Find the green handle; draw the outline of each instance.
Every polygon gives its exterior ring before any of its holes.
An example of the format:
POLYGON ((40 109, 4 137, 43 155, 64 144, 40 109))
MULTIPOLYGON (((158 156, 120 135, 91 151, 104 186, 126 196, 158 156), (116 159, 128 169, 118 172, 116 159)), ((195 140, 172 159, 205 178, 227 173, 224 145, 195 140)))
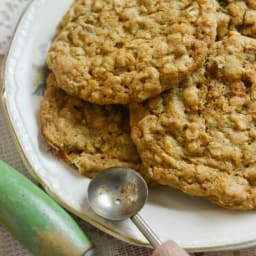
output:
POLYGON ((36 256, 74 256, 89 255, 92 245, 75 221, 53 200, 33 183, 4 162, 0 160, 0 223, 4 226, 23 244, 36 256))

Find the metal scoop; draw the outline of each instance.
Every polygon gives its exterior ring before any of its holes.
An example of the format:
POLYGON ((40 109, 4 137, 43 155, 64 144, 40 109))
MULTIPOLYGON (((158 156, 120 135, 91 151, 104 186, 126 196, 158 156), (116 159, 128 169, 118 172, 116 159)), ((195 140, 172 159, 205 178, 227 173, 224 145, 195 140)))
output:
POLYGON ((138 213, 142 208, 147 200, 148 192, 147 184, 141 176, 135 171, 129 168, 123 167, 114 167, 101 171, 90 183, 88 189, 88 200, 89 204, 96 214, 106 219, 114 221, 121 221, 130 218, 151 244, 154 248, 158 247, 161 243, 159 239, 138 213))

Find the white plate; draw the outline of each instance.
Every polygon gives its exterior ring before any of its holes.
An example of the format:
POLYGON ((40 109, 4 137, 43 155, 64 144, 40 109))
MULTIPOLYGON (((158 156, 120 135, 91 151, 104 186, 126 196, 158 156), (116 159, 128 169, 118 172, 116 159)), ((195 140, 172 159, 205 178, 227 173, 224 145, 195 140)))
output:
MULTIPOLYGON (((39 105, 41 98, 44 79, 42 75, 47 49, 55 32, 56 25, 70 5, 72 0, 34 0, 28 7, 20 21, 13 39, 5 64, 5 68, 2 75, 2 81, 4 85, 2 96, 7 119, 21 153, 30 171, 49 193, 62 205, 77 215, 106 232, 118 238, 135 244, 146 245, 146 241, 130 220, 122 223, 113 223, 105 221, 98 217, 89 209, 87 201, 87 188, 89 179, 79 176, 76 172, 60 161, 50 153, 48 148, 41 138, 38 119, 39 105)), ((203 200, 187 196, 177 191, 165 188, 150 191, 149 199, 141 214, 162 240, 174 239, 183 247, 193 251, 205 251, 246 247, 256 245, 256 216, 254 211, 248 212, 235 212, 222 209, 203 200)))

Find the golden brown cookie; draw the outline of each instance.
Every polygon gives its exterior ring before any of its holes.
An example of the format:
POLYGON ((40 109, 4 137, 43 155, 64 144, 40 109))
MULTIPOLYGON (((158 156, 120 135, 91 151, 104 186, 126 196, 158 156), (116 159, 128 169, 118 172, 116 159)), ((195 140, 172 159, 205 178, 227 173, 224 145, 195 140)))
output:
POLYGON ((218 28, 218 37, 220 40, 224 36, 231 30, 239 31, 243 35, 256 38, 256 0, 218 0, 220 6, 218 14, 219 21, 218 28))
POLYGON ((161 184, 177 188, 191 195, 203 197, 223 207, 234 209, 251 209, 256 208, 256 67, 256 40, 236 33, 232 33, 222 41, 216 42, 206 63, 206 67, 201 69, 185 80, 181 86, 176 87, 160 96, 141 104, 137 103, 131 105, 131 115, 132 137, 137 147, 140 156, 152 179, 161 184))
POLYGON ((50 74, 48 78, 48 85, 43 99, 41 103, 40 115, 42 135, 49 144, 60 153, 61 157, 74 166, 85 176, 92 177, 100 170, 114 166, 127 166, 139 170, 141 162, 137 153, 136 148, 130 137, 129 118, 129 113, 126 108, 118 105, 112 106, 98 106, 81 100, 81 99, 67 95, 64 91, 56 86, 56 81, 54 75, 50 74))
POLYGON ((77 0, 63 19, 58 28, 59 33, 53 42, 48 54, 47 61, 49 67, 56 76, 57 84, 69 94, 97 104, 124 104, 132 102, 139 102, 159 94, 163 91, 176 85, 184 78, 202 65, 208 52, 207 48, 215 40, 216 32, 216 25, 215 4, 210 0, 125 0, 121 1, 111 0, 107 1, 99 0, 77 0))

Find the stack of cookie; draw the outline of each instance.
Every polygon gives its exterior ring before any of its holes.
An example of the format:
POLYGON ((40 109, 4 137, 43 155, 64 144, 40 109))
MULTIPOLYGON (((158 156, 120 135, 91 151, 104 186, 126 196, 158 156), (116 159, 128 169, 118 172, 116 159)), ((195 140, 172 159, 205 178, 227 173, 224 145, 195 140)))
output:
POLYGON ((223 207, 235 209, 256 209, 256 89, 256 17, 256 2, 252 0, 237 1, 191 0, 76 0, 57 28, 57 34, 48 52, 47 61, 50 72, 44 97, 41 104, 41 127, 43 136, 50 145, 57 150, 66 161, 76 167, 82 174, 91 177, 103 169, 114 166, 128 166, 137 170, 150 182, 171 186, 191 195, 203 197, 223 207))

